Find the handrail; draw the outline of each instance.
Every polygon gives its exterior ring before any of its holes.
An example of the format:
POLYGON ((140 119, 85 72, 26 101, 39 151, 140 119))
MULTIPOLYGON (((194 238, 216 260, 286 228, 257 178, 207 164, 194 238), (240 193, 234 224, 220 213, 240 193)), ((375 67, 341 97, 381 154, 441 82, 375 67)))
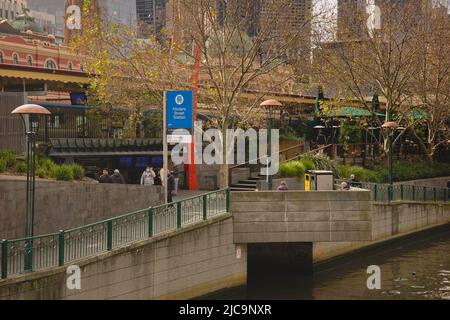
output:
MULTIPOLYGON (((230 167, 229 166, 229 170, 230 170, 246 165, 256 161, 256 162, 262 159, 267 158, 267 156, 263 156, 256 159, 250 160, 244 163, 240 164, 230 167)), ((297 145, 296 145, 279 151, 278 153, 280 154, 294 149, 305 145, 302 143, 297 145)))
POLYGON ((0 241, 0 271, 1 279, 5 279, 9 276, 27 272, 61 266, 69 262, 112 250, 116 247, 151 238, 155 236, 179 229, 186 225, 191 225, 198 222, 207 220, 214 216, 230 212, 230 190, 227 188, 187 198, 167 204, 160 205, 147 208, 79 227, 63 230, 56 233, 34 236, 34 237, 0 241), (134 216, 136 219, 126 219, 134 216))
MULTIPOLYGON (((450 189, 439 187, 419 186, 410 184, 398 183, 392 185, 385 183, 357 182, 353 182, 353 184, 358 186, 358 188, 365 189, 371 191, 373 201, 382 203, 384 202, 388 203, 397 201, 428 202, 450 202, 450 189)), ((345 179, 336 179, 337 182, 346 181, 345 179)))

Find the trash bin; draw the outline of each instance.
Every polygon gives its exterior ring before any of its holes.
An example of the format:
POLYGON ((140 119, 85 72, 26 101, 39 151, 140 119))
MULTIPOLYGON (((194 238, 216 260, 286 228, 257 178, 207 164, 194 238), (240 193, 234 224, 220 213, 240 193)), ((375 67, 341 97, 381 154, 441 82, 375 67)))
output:
POLYGON ((308 170, 305 175, 305 191, 309 191, 330 190, 334 190, 334 177, 332 171, 318 170, 308 170))

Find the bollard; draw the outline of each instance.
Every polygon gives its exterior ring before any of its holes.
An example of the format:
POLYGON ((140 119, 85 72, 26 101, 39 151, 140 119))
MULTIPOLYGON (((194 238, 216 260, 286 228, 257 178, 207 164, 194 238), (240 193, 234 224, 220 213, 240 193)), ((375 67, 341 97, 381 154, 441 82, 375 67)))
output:
POLYGON ((177 202, 176 204, 177 208, 177 227, 178 229, 181 228, 182 224, 181 217, 182 219, 182 214, 181 209, 182 211, 181 202, 177 202))
POLYGON ((65 261, 65 234, 64 230, 60 230, 59 232, 58 239, 59 237, 58 246, 59 246, 58 253, 58 264, 59 266, 63 266, 65 261))
POLYGON ((207 195, 203 195, 203 220, 207 220, 208 216, 207 218, 207 195))
POLYGON ((1 251, 2 255, 1 264, 2 267, 1 272, 1 279, 6 279, 8 274, 8 240, 3 239, 1 243, 1 251))
POLYGON ((113 246, 113 225, 112 220, 108 220, 107 223, 107 250, 110 251, 112 250, 113 246))
POLYGON ((229 187, 226 191, 226 212, 229 213, 230 211, 230 202, 231 201, 230 197, 231 199, 230 194, 230 190, 229 187))
POLYGON ((148 236, 150 239, 153 235, 153 208, 149 208, 148 213, 148 236))

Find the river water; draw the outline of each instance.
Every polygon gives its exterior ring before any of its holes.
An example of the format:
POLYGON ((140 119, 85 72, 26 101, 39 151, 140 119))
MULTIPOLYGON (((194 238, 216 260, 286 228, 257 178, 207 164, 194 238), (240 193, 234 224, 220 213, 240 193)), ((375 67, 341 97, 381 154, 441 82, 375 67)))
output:
POLYGON ((446 228, 424 234, 413 239, 404 240, 381 247, 325 265, 318 267, 313 276, 284 279, 278 279, 272 283, 265 281, 252 288, 245 286, 230 289, 206 296, 201 299, 236 299, 240 300, 251 299, 325 300, 341 299, 362 300, 376 299, 383 300, 412 300, 421 299, 432 300, 441 299, 450 300, 450 228, 446 228), (366 283, 369 276, 366 269, 373 264, 381 268, 381 290, 369 290, 366 283))

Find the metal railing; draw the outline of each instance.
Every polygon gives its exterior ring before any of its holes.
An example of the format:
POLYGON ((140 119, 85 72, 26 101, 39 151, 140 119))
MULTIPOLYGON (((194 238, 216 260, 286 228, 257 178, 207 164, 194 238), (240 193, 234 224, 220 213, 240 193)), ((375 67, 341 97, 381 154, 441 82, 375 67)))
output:
POLYGON ((112 250, 116 248, 171 232, 186 226, 191 225, 218 215, 230 212, 230 192, 228 188, 174 202, 148 208, 110 219, 87 225, 50 234, 38 236, 26 239, 2 240, 0 248, 1 259, 0 268, 1 279, 27 272, 36 271, 64 265, 68 263, 112 250), (30 270, 26 270, 25 261, 32 261, 30 270))
POLYGON ((445 188, 418 186, 406 184, 395 184, 391 186, 389 184, 385 184, 361 182, 351 183, 352 186, 372 191, 371 192, 373 201, 378 202, 401 201, 424 202, 446 202, 450 201, 450 193, 449 189, 445 188))

